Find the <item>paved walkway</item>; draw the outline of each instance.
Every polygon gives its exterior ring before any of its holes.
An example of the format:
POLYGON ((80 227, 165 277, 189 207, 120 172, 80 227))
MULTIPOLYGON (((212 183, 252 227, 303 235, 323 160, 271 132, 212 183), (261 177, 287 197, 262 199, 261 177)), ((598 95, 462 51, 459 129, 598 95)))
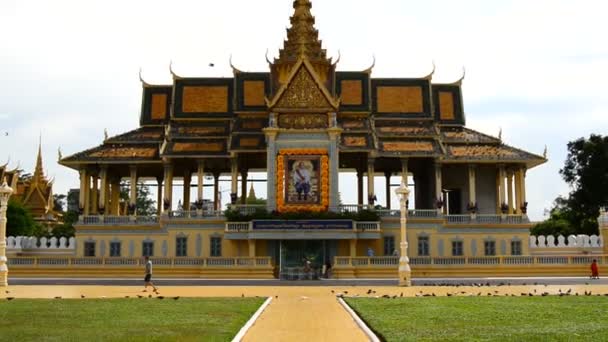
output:
MULTIPOLYGON (((392 296, 401 296, 408 297, 429 295, 444 296, 448 294, 455 296, 517 295, 530 294, 537 296, 544 292, 556 294, 570 290, 572 295, 577 294, 582 295, 589 290, 594 294, 608 294, 608 286, 590 283, 589 285, 541 285, 467 286, 417 286, 406 288, 391 286, 277 286, 161 286, 160 291, 163 296, 204 297, 265 297, 272 296, 273 300, 245 337, 244 341, 366 341, 366 337, 343 308, 339 304, 335 298, 336 294, 342 293, 347 296, 369 297, 392 296)), ((6 297, 25 298, 53 298, 57 296, 64 298, 105 298, 143 295, 141 286, 58 285, 16 285, 0 289, 0 301, 6 297)))

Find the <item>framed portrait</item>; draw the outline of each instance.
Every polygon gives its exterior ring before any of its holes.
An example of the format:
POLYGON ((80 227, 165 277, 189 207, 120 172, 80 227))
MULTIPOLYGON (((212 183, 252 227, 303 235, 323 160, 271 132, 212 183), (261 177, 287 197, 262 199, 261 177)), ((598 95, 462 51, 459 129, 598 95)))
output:
POLYGON ((300 155, 286 156, 286 160, 284 164, 285 168, 284 172, 285 176, 284 180, 285 184, 284 188, 285 204, 320 204, 320 184, 319 180, 320 172, 320 165, 321 155, 312 156, 300 155))
POLYGON ((277 191, 276 195, 277 203, 277 209, 280 211, 326 211, 329 203, 328 160, 327 150, 323 149, 282 149, 277 157, 277 191))

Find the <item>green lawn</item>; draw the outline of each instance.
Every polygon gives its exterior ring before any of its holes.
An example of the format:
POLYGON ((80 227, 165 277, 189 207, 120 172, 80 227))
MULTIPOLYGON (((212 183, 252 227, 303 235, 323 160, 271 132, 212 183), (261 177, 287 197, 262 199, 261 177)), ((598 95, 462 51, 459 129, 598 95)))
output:
POLYGON ((595 297, 572 296, 566 297, 548 296, 546 297, 437 297, 382 299, 368 298, 347 298, 347 302, 376 333, 387 341, 550 341, 608 341, 608 297, 595 297))
POLYGON ((10 301, 4 300, 0 301, 0 341, 145 341, 230 341, 264 301, 264 298, 182 298, 175 300, 168 298, 162 300, 154 298, 148 299, 17 299, 10 301))

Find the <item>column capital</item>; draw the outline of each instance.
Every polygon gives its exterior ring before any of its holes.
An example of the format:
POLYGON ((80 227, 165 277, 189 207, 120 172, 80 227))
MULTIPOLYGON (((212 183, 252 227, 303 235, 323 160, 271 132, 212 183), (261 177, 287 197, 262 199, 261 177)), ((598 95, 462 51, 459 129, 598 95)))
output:
POLYGON ((132 172, 137 171, 137 165, 131 164, 129 166, 129 170, 132 172))
POLYGON ((471 163, 469 165, 468 163, 468 167, 470 170, 474 170, 477 169, 477 164, 471 163))

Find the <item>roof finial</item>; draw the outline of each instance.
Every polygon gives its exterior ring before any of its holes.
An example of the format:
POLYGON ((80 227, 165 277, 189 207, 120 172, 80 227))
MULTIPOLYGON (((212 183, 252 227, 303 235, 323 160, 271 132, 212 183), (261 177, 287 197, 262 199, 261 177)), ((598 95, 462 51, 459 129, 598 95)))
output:
POLYGON ((371 74, 372 71, 375 66, 376 62, 376 58, 374 54, 373 56, 373 60, 372 65, 363 71, 365 73, 371 74))
POLYGON ((180 79, 181 77, 176 74, 175 73, 173 69, 173 62, 171 59, 169 65, 169 70, 171 74, 174 79, 180 79))
POLYGON ((232 54, 230 54, 229 61, 230 66, 232 69, 234 74, 237 74, 242 72, 242 71, 238 69, 233 65, 232 60, 232 54))
POLYGON ((140 66, 139 71, 139 79, 143 86, 146 87, 144 86, 149 86, 149 82, 148 84, 143 78, 142 75, 142 69, 140 66))
POLYGON ((59 162, 62 158, 63 160, 62 154, 61 147, 58 147, 58 160, 59 162))
POLYGON ((104 128, 104 143, 107 139, 108 141, 109 136, 108 133, 107 128, 104 128))
POLYGON ((543 158, 546 159, 547 159, 548 154, 548 150, 547 145, 545 145, 543 153, 543 158))
POLYGON ((436 68, 436 66, 434 60, 432 62, 432 69, 430 73, 424 77, 423 78, 427 80, 432 80, 432 78, 435 72, 436 68))
POLYGON ((336 60, 332 65, 334 67, 336 67, 339 62, 341 59, 341 53, 339 49, 338 51, 338 56, 336 60))
POLYGON ((498 139, 502 141, 502 127, 499 128, 498 139))

